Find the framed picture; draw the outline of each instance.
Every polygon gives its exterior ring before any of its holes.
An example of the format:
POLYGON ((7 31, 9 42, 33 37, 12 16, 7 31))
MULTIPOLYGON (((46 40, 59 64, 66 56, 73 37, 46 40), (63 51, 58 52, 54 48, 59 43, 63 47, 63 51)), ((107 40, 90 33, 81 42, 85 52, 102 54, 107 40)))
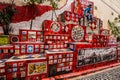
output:
POLYGON ((97 63, 102 61, 106 61, 115 60, 116 58, 116 53, 117 55, 116 51, 117 52, 116 48, 112 47, 108 48, 101 49, 99 48, 89 49, 91 48, 87 49, 80 49, 78 52, 78 66, 84 66, 82 65, 97 63))
POLYGON ((13 72, 17 72, 17 68, 13 68, 13 72))
POLYGON ((49 59, 53 59, 53 56, 49 56, 49 59))
POLYGON ((12 49, 10 49, 10 53, 14 53, 14 50, 12 49))
POLYGON ((61 63, 63 61, 60 59, 58 59, 58 63, 61 63))
POLYGON ((54 59, 57 59, 57 55, 54 55, 54 59))
POLYGON ((73 54, 70 54, 70 57, 73 57, 73 54))
POLYGON ((25 77, 26 74, 25 71, 22 71, 21 73, 21 77, 25 77))
POLYGON ((51 20, 45 20, 44 23, 44 28, 45 32, 44 33, 45 35, 50 34, 61 34, 62 30, 62 24, 58 22, 51 20))
POLYGON ((4 53, 8 53, 8 49, 4 49, 3 51, 4 53))
POLYGON ((15 47, 16 48, 20 48, 20 45, 16 44, 15 47))
POLYGON ((20 54, 20 51, 19 53, 20 50, 15 50, 15 54, 20 54))
POLYGON ((17 77, 17 73, 12 73, 12 77, 15 78, 17 77))
POLYGON ((25 53, 26 51, 26 49, 21 49, 21 53, 25 53))
POLYGON ((57 62, 57 58, 55 61, 54 59, 54 64, 58 63, 57 62))
POLYGON ((7 71, 8 73, 12 72, 12 69, 8 69, 7 71))
POLYGON ((85 33, 84 29, 82 28, 84 27, 78 26, 74 26, 71 31, 71 38, 75 41, 79 41, 83 40, 85 33))
POLYGON ((61 70, 61 68, 57 68, 57 72, 60 72, 61 70))
POLYGON ((53 32, 59 32, 60 31, 60 27, 61 27, 59 23, 55 22, 54 21, 51 25, 51 27, 50 27, 53 32))
POLYGON ((27 36, 26 35, 22 35, 22 38, 21 36, 22 41, 26 41, 27 40, 27 36))
POLYGON ((23 63, 22 62, 17 65, 22 66, 23 66, 23 63))
POLYGON ((26 45, 21 45, 21 48, 26 48, 26 45))
POLYGON ((59 58, 62 58, 62 55, 60 53, 59 58))
POLYGON ((35 45, 35 48, 39 48, 39 45, 35 45))
POLYGON ((28 66, 28 74, 29 76, 32 75, 42 74, 47 73, 47 63, 45 62, 38 62, 34 63, 29 63, 28 66))
POLYGON ((5 69, 0 69, 0 73, 4 73, 5 71, 5 69))
POLYGON ((38 35, 44 34, 42 32, 38 32, 38 35))
POLYGON ((27 31, 22 31, 22 35, 26 35, 27 33, 27 31))
POLYGON ((0 37, 0 45, 2 45, 9 44, 10 40, 9 42, 9 36, 3 35, 1 36, 0 37))
POLYGON ((64 57, 62 60, 62 62, 65 62, 66 61, 64 57))
MULTIPOLYGON (((73 50, 74 52, 75 48, 75 45, 73 44, 69 44, 69 49, 73 50)), ((69 55, 68 53, 67 55, 69 55)))
POLYGON ((58 65, 60 67, 64 67, 65 65, 66 64, 62 63, 58 65))
POLYGON ((40 48, 44 48, 44 45, 40 45, 40 48))
POLYGON ((28 45, 27 48, 27 52, 29 53, 33 53, 34 49, 34 46, 32 45, 28 45))
POLYGON ((110 32, 108 31, 110 30, 105 29, 101 29, 100 32, 101 35, 107 35, 108 36, 110 32))
POLYGON ((13 67, 17 67, 17 63, 13 63, 13 67))
POLYGON ((20 71, 22 71, 26 69, 25 67, 20 67, 20 71))
POLYGON ((46 36, 46 39, 49 39, 49 36, 46 36))
POLYGON ((39 48, 36 48, 35 51, 37 53, 40 51, 39 48))
POLYGON ((67 58, 66 61, 69 62, 70 60, 70 58, 67 58))
POLYGON ((53 60, 49 60, 49 64, 53 64, 53 60))
POLYGON ((57 39, 56 35, 55 37, 54 35, 54 39, 57 39))

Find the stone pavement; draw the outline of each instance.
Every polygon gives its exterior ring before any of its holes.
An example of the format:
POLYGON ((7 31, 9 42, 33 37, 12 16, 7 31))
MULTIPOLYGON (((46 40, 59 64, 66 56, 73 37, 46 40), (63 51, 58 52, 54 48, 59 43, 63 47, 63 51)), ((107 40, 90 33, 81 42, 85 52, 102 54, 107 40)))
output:
POLYGON ((102 71, 97 72, 90 74, 89 74, 85 76, 78 77, 70 79, 68 80, 120 80, 120 66, 116 66, 118 67, 109 68, 111 69, 106 69, 102 71))

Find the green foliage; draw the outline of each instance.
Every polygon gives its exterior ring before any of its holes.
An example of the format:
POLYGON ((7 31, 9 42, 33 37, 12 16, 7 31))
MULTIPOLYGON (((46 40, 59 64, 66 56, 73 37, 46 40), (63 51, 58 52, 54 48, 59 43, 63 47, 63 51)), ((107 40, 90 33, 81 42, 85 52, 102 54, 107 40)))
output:
POLYGON ((118 36, 117 39, 118 43, 120 40, 120 36, 118 36))
POLYGON ((12 6, 13 5, 10 5, 6 7, 0 12, 0 20, 1 24, 9 24, 12 20, 12 18, 14 14, 16 11, 12 6))
POLYGON ((58 2, 62 1, 60 0, 47 0, 51 3, 50 4, 54 10, 55 9, 58 8, 58 2))
MULTIPOLYGON (((27 0, 27 5, 28 4, 32 4, 39 3, 39 4, 43 3, 44 0, 27 0)), ((26 0, 25 0, 25 1, 26 1, 26 0)))
POLYGON ((110 28, 111 34, 112 35, 113 35, 118 38, 119 42, 120 40, 120 15, 116 16, 118 17, 115 17, 114 21, 112 22, 108 20, 109 30, 110 28))
POLYGON ((118 15, 119 20, 120 19, 120 15, 118 15))
POLYGON ((117 16, 114 20, 118 20, 117 16))
POLYGON ((26 3, 30 5, 31 4, 37 4, 35 3, 41 4, 45 2, 46 1, 50 2, 50 4, 54 10, 55 9, 58 8, 58 2, 62 1, 60 0, 24 0, 28 2, 26 3))
POLYGON ((115 24, 120 22, 120 15, 118 15, 118 16, 114 18, 114 22, 115 24))
POLYGON ((11 30, 12 30, 12 27, 11 29, 9 25, 12 21, 12 17, 15 15, 13 14, 17 12, 16 11, 14 7, 14 6, 13 2, 12 4, 10 4, 6 7, 1 10, 3 11, 0 11, 0 24, 4 25, 3 26, 3 30, 5 35, 8 35, 11 30))

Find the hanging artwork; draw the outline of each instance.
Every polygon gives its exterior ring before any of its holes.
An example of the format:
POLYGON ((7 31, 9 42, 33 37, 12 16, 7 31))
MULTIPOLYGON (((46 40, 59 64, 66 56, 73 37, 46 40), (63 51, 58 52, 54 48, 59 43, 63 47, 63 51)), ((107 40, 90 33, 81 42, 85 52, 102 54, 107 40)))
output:
POLYGON ((27 52, 29 53, 33 53, 34 48, 33 45, 28 45, 27 48, 27 52))
POLYGON ((44 32, 45 35, 50 34, 61 34, 62 32, 62 24, 59 22, 54 21, 50 20, 45 20, 44 23, 44 28, 45 34, 44 32))
POLYGON ((71 35, 73 40, 76 41, 81 41, 84 37, 85 33, 84 35, 84 29, 80 26, 74 26, 72 30, 72 34, 71 35))
POLYGON ((42 74, 47 73, 47 63, 45 62, 38 62, 34 63, 29 63, 28 66, 28 74, 29 76, 32 75, 42 74))
POLYGON ((50 27, 53 32, 59 32, 60 30, 60 24, 56 22, 54 22, 50 25, 52 26, 50 27))
POLYGON ((3 35, 1 36, 0 37, 0 45, 4 45, 9 44, 9 36, 3 35))
POLYGON ((109 35, 110 31, 109 33, 109 30, 105 29, 101 29, 100 32, 101 35, 109 35))
POLYGON ((79 49, 78 52, 78 56, 77 60, 78 58, 78 62, 77 66, 83 66, 89 64, 94 64, 99 62, 108 61, 116 59, 117 55, 116 56, 117 50, 116 48, 102 48, 104 49, 96 48, 92 49, 88 48, 90 49, 79 49))

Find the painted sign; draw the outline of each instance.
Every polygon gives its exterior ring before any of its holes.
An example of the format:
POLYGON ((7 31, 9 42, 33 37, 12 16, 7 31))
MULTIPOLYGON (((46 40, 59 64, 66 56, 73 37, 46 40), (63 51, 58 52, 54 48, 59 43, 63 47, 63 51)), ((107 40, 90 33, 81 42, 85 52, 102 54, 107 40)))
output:
POLYGON ((34 63, 29 63, 28 66, 28 75, 37 75, 47 73, 47 63, 45 62, 38 62, 34 63))
POLYGON ((9 37, 7 36, 3 35, 1 36, 0 37, 0 45, 10 44, 9 43, 9 37))
POLYGON ((116 55, 117 49, 113 47, 114 48, 108 48, 98 49, 100 48, 92 49, 79 49, 78 52, 78 56, 77 60, 78 62, 77 61, 78 64, 76 65, 81 66, 88 64, 91 64, 103 61, 108 61, 116 59, 116 55))
POLYGON ((33 53, 33 47, 34 49, 33 45, 28 45, 27 48, 27 52, 29 53, 33 53))

